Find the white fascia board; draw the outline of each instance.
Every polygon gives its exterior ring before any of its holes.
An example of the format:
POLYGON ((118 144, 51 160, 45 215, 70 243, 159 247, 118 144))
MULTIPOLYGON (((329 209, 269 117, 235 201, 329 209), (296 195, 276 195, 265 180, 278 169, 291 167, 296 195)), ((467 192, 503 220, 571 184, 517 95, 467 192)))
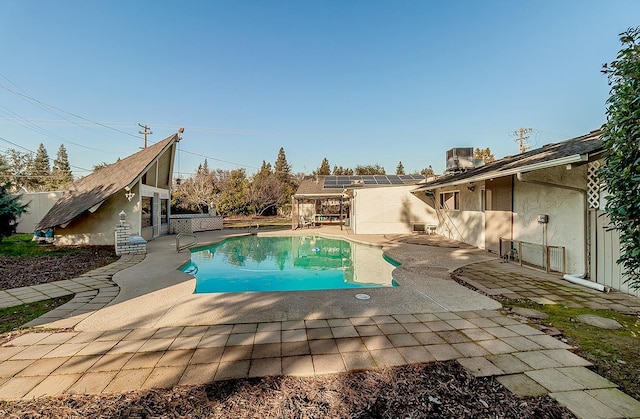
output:
POLYGON ((473 182, 477 182, 492 179, 523 173, 574 163, 587 161, 587 155, 576 154, 557 159, 509 169, 508 170, 484 173, 479 175, 461 179, 453 179, 448 182, 432 186, 427 186, 427 185, 417 188, 415 191, 433 190, 449 186, 454 186, 473 182))

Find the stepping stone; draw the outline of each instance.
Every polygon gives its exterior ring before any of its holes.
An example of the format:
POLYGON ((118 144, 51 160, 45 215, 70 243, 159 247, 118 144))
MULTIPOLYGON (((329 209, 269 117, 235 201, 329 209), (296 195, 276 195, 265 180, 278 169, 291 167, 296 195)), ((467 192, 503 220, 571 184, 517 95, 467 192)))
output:
POLYGON ((534 309, 519 307, 513 307, 512 312, 516 314, 527 318, 534 319, 546 319, 549 317, 547 314, 534 309))
POLYGON ((577 319, 582 322, 590 325, 604 329, 620 329, 624 327, 614 319, 605 318, 600 316, 588 314, 586 315, 581 315, 577 316, 577 319))

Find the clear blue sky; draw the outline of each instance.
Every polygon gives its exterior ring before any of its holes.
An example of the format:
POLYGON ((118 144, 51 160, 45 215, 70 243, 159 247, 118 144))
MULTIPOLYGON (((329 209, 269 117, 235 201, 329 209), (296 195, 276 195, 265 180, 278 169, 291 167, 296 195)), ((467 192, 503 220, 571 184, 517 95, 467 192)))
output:
POLYGON ((432 165, 437 174, 444 170, 446 150, 455 147, 490 147, 497 158, 519 152, 511 132, 521 127, 532 127, 531 143, 534 147, 588 133, 605 122, 605 104, 609 90, 606 78, 600 73, 601 65, 614 59, 620 47, 618 33, 640 24, 640 0, 516 1, 346 1, 62 1, 0 0, 0 153, 17 145, 33 151, 43 142, 53 160, 60 143, 65 143, 75 176, 83 175, 97 163, 111 162, 136 152, 143 144, 137 123, 148 124, 153 132, 149 140, 158 141, 185 127, 176 168, 186 177, 207 155, 210 167, 225 169, 244 167, 252 175, 264 160, 273 163, 281 146, 294 172, 313 172, 325 156, 332 165, 349 166, 379 164, 392 174, 400 160, 409 173, 432 165))

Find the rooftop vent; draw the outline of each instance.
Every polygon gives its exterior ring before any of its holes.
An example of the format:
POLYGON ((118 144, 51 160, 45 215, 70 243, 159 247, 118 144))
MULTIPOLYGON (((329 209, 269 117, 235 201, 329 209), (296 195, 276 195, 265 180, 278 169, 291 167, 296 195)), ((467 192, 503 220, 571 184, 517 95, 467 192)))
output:
POLYGON ((446 168, 445 173, 454 173, 463 172, 470 169, 474 169, 473 148, 471 147, 464 148, 454 148, 447 151, 446 156, 446 168))

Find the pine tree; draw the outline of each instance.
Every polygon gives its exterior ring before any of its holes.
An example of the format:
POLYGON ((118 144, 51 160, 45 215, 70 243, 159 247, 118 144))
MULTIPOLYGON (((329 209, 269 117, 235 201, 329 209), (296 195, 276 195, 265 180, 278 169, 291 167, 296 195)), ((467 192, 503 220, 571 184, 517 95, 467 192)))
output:
POLYGON ((325 156, 322 161, 320 166, 317 171, 316 174, 321 175, 330 175, 331 171, 330 165, 328 160, 325 156))
POLYGON ((33 161, 29 175, 28 183, 33 190, 39 191, 43 191, 47 189, 47 185, 50 180, 51 170, 49 157, 46 149, 44 145, 40 143, 33 161))
POLYGON ((279 150, 277 158, 275 164, 275 172, 278 178, 284 182, 288 182, 291 175, 291 169, 287 161, 284 149, 282 146, 279 150))
POLYGON ((405 175, 405 170, 403 165, 401 161, 400 161, 397 166, 396 171, 396 175, 405 175))
POLYGON ((281 196, 279 203, 281 209, 285 212, 289 212, 291 204, 291 197, 297 187, 291 174, 291 168, 288 163, 285 154, 284 148, 281 147, 278 153, 278 156, 274 166, 276 178, 283 184, 281 196))
POLYGON ((62 143, 59 148, 55 159, 53 163, 50 190, 65 190, 73 183, 73 177, 68 159, 67 151, 62 143))
POLYGON ((268 163, 264 160, 263 159, 262 165, 258 172, 256 173, 255 178, 258 179, 262 179, 270 177, 273 173, 272 168, 270 163, 268 163))

